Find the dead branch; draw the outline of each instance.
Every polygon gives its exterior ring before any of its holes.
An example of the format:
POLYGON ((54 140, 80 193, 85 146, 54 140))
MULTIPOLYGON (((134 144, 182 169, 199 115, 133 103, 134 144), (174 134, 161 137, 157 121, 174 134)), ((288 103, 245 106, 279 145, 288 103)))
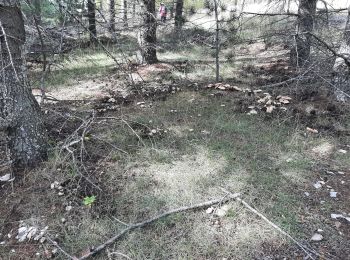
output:
POLYGON ((305 32, 310 35, 323 45, 336 57, 342 58, 347 66, 350 68, 350 62, 349 57, 341 53, 339 53, 333 49, 330 45, 316 35, 310 32, 305 32))
POLYGON ((231 192, 227 197, 227 195, 223 198, 213 200, 204 202, 191 206, 181 207, 164 213, 142 222, 130 225, 118 234, 112 237, 102 244, 98 246, 93 250, 87 254, 81 257, 75 259, 82 260, 87 259, 99 253, 103 250, 110 245, 114 243, 128 233, 138 228, 141 228, 149 225, 157 221, 170 215, 186 211, 192 210, 196 210, 202 208, 209 207, 216 204, 228 202, 228 201, 237 199, 241 195, 238 193, 233 194, 231 192))
MULTIPOLYGON (((262 219, 282 234, 289 238, 292 241, 304 252, 306 253, 308 258, 315 259, 311 254, 312 253, 316 255, 317 256, 321 256, 321 255, 316 252, 313 250, 306 247, 300 243, 290 235, 275 224, 262 214, 255 209, 242 199, 240 197, 236 197, 235 200, 239 202, 244 206, 250 211, 261 218, 262 219)), ((234 194, 227 190, 223 188, 221 188, 223 191, 232 196, 234 195, 234 194)), ((325 259, 329 259, 323 256, 322 257, 325 259)))
POLYGON ((242 12, 241 15, 247 15, 264 16, 299 16, 298 14, 294 13, 287 12, 285 13, 262 13, 246 12, 242 12))

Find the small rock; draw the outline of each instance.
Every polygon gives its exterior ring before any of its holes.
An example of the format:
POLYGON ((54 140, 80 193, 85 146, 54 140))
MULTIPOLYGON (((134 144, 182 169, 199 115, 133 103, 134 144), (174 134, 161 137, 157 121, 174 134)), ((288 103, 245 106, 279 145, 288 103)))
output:
POLYGON ((58 196, 63 196, 65 194, 62 192, 58 192, 58 196))
POLYGON ((251 115, 255 115, 259 113, 254 109, 251 110, 246 114, 251 115))
POLYGON ((187 131, 192 132, 194 131, 194 129, 190 129, 187 131))
POLYGON ((335 198, 337 197, 337 192, 333 191, 330 191, 330 197, 335 198))
POLYGON ((69 205, 70 206, 66 206, 65 209, 67 212, 71 211, 73 207, 69 205))
POLYGON ((316 231, 320 233, 324 231, 322 229, 318 229, 318 230, 316 231))
POLYGON ((61 222, 64 223, 66 222, 66 219, 65 218, 61 218, 61 222))
POLYGON ((211 207, 207 209, 206 212, 208 214, 212 214, 214 210, 214 209, 215 208, 211 207))
POLYGON ((309 197, 310 195, 310 193, 308 192, 304 192, 305 196, 309 197))
POLYGON ((338 171, 338 174, 342 175, 346 174, 342 171, 338 171))
POLYGON ((313 184, 314 188, 319 189, 323 186, 322 185, 319 181, 313 184))
POLYGON ((1 245, 5 245, 6 242, 5 241, 1 241, 0 244, 1 245))
POLYGON ((341 222, 337 221, 334 223, 336 228, 340 228, 341 224, 341 222))
POLYGON ((41 244, 45 242, 46 240, 45 236, 44 238, 43 236, 39 241, 41 244))
POLYGON ((311 241, 313 241, 317 242, 323 240, 323 236, 320 234, 316 233, 311 237, 311 241))
POLYGON ((339 149, 338 152, 342 154, 346 154, 347 152, 347 150, 341 149, 339 149))
POLYGON ((11 174, 6 174, 0 177, 0 181, 5 182, 10 180, 11 178, 11 174))

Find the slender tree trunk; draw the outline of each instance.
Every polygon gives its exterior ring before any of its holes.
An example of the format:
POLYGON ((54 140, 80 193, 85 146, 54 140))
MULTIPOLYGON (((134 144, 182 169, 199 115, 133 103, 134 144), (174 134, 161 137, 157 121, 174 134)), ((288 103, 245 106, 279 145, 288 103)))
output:
POLYGON ((128 28, 128 14, 127 16, 128 10, 128 5, 127 0, 123 0, 123 17, 124 27, 127 28, 128 28))
POLYGON ((33 0, 34 14, 36 18, 37 23, 40 25, 42 21, 41 14, 41 0, 33 0))
POLYGON ((306 33, 313 31, 315 14, 316 12, 316 6, 317 0, 300 0, 299 2, 297 26, 297 31, 295 37, 295 46, 292 47, 291 54, 291 62, 293 66, 304 66, 308 61, 309 63, 311 48, 311 42, 312 36, 306 33))
POLYGON ((32 94, 26 83, 26 79, 22 51, 25 40, 25 34, 23 18, 20 8, 14 1, 5 0, 0 0, 0 72, 0 129, 5 130, 8 138, 8 144, 11 159, 15 168, 22 168, 31 167, 36 165, 47 158, 47 139, 41 112, 38 104, 32 94))
POLYGON ((177 28, 181 28, 184 22, 183 13, 183 7, 184 1, 182 0, 177 0, 176 4, 175 13, 175 27, 177 28))
POLYGON ((349 65, 350 57, 350 7, 349 5, 348 13, 348 17, 343 36, 342 42, 338 53, 344 55, 347 59, 348 65, 343 58, 337 57, 334 64, 333 69, 334 72, 333 83, 336 89, 335 93, 338 100, 342 101, 349 100, 350 96, 345 93, 350 93, 350 69, 349 65))
POLYGON ((144 9, 142 14, 143 22, 142 26, 141 26, 139 38, 138 37, 142 58, 143 62, 150 64, 156 63, 158 62, 156 49, 157 39, 156 35, 157 25, 155 10, 155 0, 142 0, 143 4, 144 4, 143 9, 144 9))
POLYGON ((115 0, 110 0, 110 30, 111 32, 115 32, 115 0))
POLYGON ((87 4, 88 10, 88 17, 89 27, 88 27, 90 34, 90 42, 91 44, 95 44, 97 43, 97 39, 96 20, 96 7, 95 0, 88 0, 87 4))
POLYGON ((216 68, 216 82, 218 82, 220 78, 220 70, 219 57, 220 47, 219 30, 219 26, 218 11, 218 7, 217 0, 214 0, 214 7, 215 17, 216 27, 215 42, 216 54, 215 52, 216 68))

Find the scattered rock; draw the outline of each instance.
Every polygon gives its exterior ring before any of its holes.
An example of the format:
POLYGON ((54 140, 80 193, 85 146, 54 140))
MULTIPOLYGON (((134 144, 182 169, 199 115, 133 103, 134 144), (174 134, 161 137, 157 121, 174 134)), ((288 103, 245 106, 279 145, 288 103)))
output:
POLYGON ((347 217, 342 214, 338 214, 332 213, 331 216, 332 219, 344 219, 348 221, 349 223, 350 221, 350 217, 347 217))
POLYGON ((0 181, 5 182, 9 181, 11 178, 11 174, 6 174, 0 177, 0 181))
POLYGON ((208 214, 212 214, 214 210, 214 209, 215 208, 211 207, 207 209, 206 212, 208 214))
POLYGON ((318 242, 323 240, 323 236, 321 234, 317 233, 315 233, 311 238, 310 240, 313 241, 318 242))
POLYGON ((332 198, 336 198, 337 196, 337 192, 333 191, 330 191, 330 197, 332 198))
POLYGON ((317 181, 317 182, 313 184, 314 188, 319 189, 323 186, 322 185, 326 184, 322 181, 317 181))
POLYGON ((225 205, 215 211, 215 215, 217 215, 219 217, 224 217, 227 213, 228 211, 231 207, 229 205, 225 205))
POLYGON ((255 115, 259 113, 254 109, 251 110, 246 114, 251 115, 255 115))

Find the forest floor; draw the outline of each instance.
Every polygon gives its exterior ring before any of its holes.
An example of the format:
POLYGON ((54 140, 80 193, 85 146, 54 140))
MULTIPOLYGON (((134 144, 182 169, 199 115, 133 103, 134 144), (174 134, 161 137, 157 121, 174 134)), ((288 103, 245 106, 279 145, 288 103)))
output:
MULTIPOLYGON (((41 103, 49 133, 51 147, 49 161, 12 182, 1 184, 0 229, 0 259, 67 259, 49 240, 53 240, 70 255, 79 257, 124 229, 127 224, 143 221, 168 210, 223 197, 226 190, 234 193, 239 192, 245 201, 305 246, 314 250, 324 259, 349 259, 350 251, 350 167, 350 106, 343 103, 336 102, 325 88, 305 82, 290 87, 264 88, 260 91, 260 86, 289 79, 293 73, 287 64, 287 52, 282 45, 268 47, 262 42, 237 46, 237 54, 233 58, 228 48, 223 51, 225 58, 221 64, 223 85, 212 85, 214 60, 210 50, 196 46, 174 49, 165 44, 159 55, 161 63, 149 66, 125 65, 118 67, 99 49, 88 49, 76 51, 61 61, 48 77, 47 95, 58 100, 41 103), (18 231, 20 227, 41 229, 48 238, 41 242, 26 238, 19 243, 18 231), (128 77, 133 77, 135 84, 127 84, 128 77), (129 76, 124 73, 123 69, 133 71, 129 76), (330 214, 340 214, 335 220, 330 214), (316 234, 320 240, 310 239, 316 234)), ((175 214, 129 233, 98 255, 95 259, 304 259, 305 255, 292 241, 236 201, 219 206, 213 214, 204 209, 175 214)), ((31 64, 31 79, 40 79, 39 65, 31 64)), ((114 50, 113 54, 120 57, 126 53, 133 59, 132 40, 130 50, 114 50)), ((7 173, 8 168, 2 167, 1 175, 7 173)))

